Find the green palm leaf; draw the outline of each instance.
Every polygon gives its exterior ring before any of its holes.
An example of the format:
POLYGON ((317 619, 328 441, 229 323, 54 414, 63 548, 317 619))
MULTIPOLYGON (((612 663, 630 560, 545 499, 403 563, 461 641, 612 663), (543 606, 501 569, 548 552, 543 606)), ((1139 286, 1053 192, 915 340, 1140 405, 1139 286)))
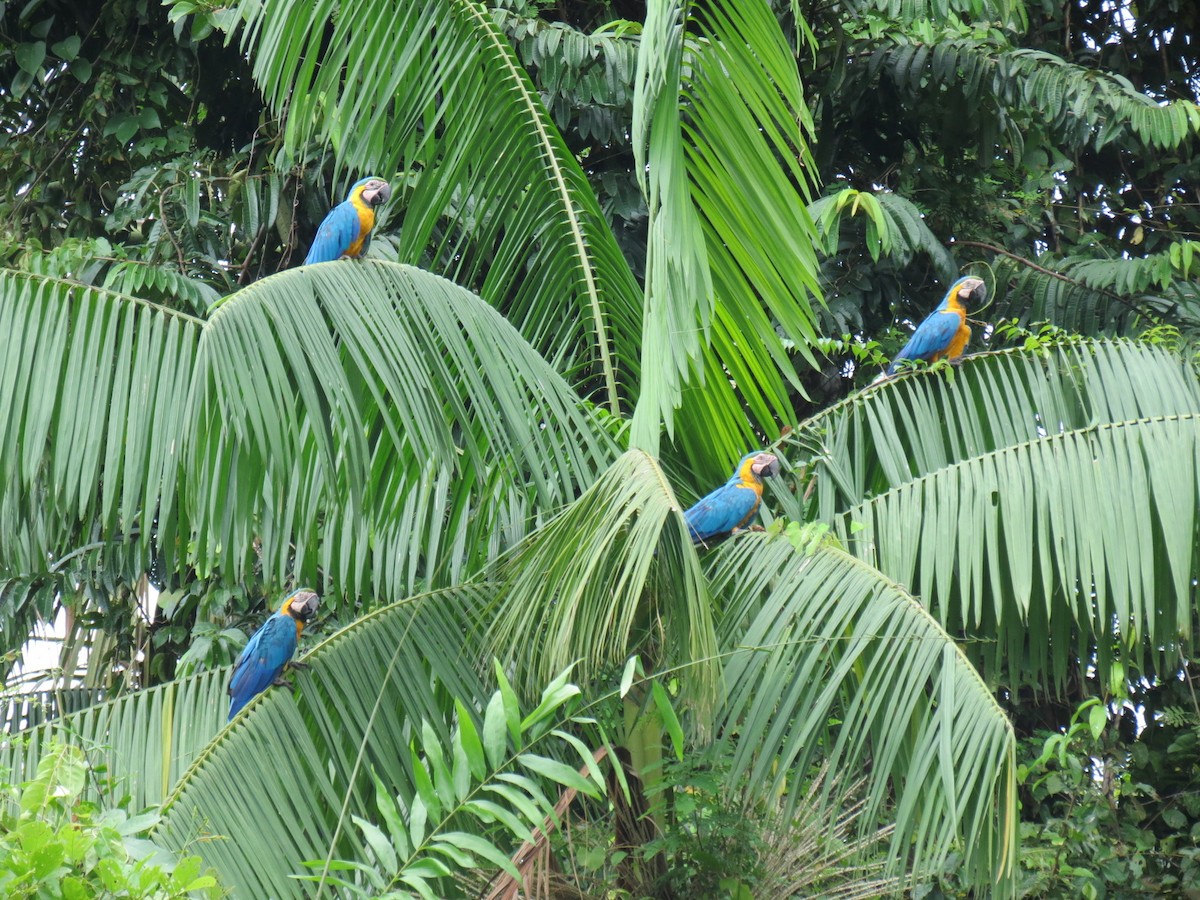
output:
POLYGON ((564 382, 498 313, 474 295, 432 274, 392 263, 369 261, 303 267, 261 281, 227 299, 206 327, 197 360, 194 426, 189 432, 185 502, 194 512, 195 566, 239 578, 257 564, 281 583, 292 576, 311 584, 321 570, 346 594, 404 595, 420 583, 446 585, 477 569, 499 549, 520 539, 536 512, 564 507, 594 479, 616 452, 564 382))
POLYGON ((727 2, 695 7, 683 3, 651 6, 642 40, 634 107, 635 153, 651 215, 647 267, 647 310, 643 340, 643 401, 635 412, 632 443, 656 452, 661 422, 697 471, 714 480, 726 463, 760 441, 755 432, 774 433, 791 412, 790 391, 800 389, 792 351, 812 363, 810 348, 816 341, 814 298, 819 296, 815 249, 816 230, 806 210, 813 169, 806 138, 812 130, 794 59, 768 3, 727 2))
POLYGON ((1068 145, 1077 148, 1093 145, 1098 149, 1125 133, 1151 148, 1172 149, 1191 139, 1200 129, 1200 108, 1186 99, 1161 103, 1136 89, 1128 80, 1091 67, 1072 63, 1046 51, 1015 47, 992 32, 984 39, 964 38, 949 28, 937 43, 893 32, 876 54, 875 64, 886 67, 899 84, 916 92, 947 85, 966 90, 969 97, 994 103, 1010 138, 1019 148, 1023 143, 1019 120, 1033 113, 1068 145))
POLYGON ((508 660, 522 660, 517 669, 523 687, 531 694, 567 665, 582 659, 581 673, 615 672, 633 652, 638 653, 652 670, 675 662, 694 661, 687 684, 688 698, 703 709, 711 706, 718 675, 712 617, 705 583, 677 502, 657 463, 642 451, 632 450, 620 457, 578 501, 544 526, 502 564, 499 574, 505 584, 489 630, 490 652, 508 660))
POLYGON ((6 537, 0 549, 0 571, 29 574, 45 571, 48 558, 102 537, 132 539, 148 558, 153 533, 147 515, 171 518, 178 461, 178 445, 201 327, 200 321, 121 294, 56 279, 0 270, 0 332, 10 337, 0 372, 0 522, 6 537))
POLYGON ((906 264, 919 252, 927 253, 936 268, 940 278, 947 283, 951 283, 958 272, 958 266, 951 255, 927 226, 919 209, 910 201, 890 191, 869 192, 843 187, 812 202, 808 208, 821 236, 820 245, 825 256, 834 257, 839 251, 841 229, 846 219, 859 215, 865 220, 864 247, 876 263, 882 254, 895 258, 899 264, 906 264))
MULTIPOLYGON (((72 744, 83 749, 92 768, 102 772, 111 782, 115 796, 129 795, 133 809, 159 805, 195 759, 224 725, 228 707, 226 694, 229 672, 228 667, 183 678, 91 706, 18 733, 13 739, 0 744, 0 769, 9 769, 14 783, 33 776, 42 753, 55 741, 72 744)), ((88 796, 96 800, 100 795, 97 784, 89 784, 88 796)))
POLYGON ((229 297, 206 323, 112 292, 16 273, 0 273, 0 318, 20 342, 0 371, 4 489, 0 489, 0 517, 11 537, 0 550, 0 570, 25 575, 46 571, 46 560, 92 545, 122 571, 145 571, 154 549, 168 572, 190 567, 236 579, 260 564, 272 582, 318 582, 322 570, 343 592, 396 596, 426 584, 452 584, 522 538, 536 514, 561 508, 581 493, 615 456, 615 447, 565 383, 492 307, 441 278, 396 264, 371 262, 309 267, 272 277, 229 297))
POLYGON ((1028 13, 1022 0, 853 0, 847 7, 860 17, 881 14, 892 24, 937 21, 947 18, 948 13, 961 18, 965 21, 996 21, 1006 27, 1022 31, 1028 28, 1028 13))
POLYGON ((311 141, 330 142, 339 172, 372 172, 403 183, 393 206, 402 217, 400 259, 426 266, 474 290, 496 306, 574 386, 616 412, 636 396, 641 304, 636 284, 580 168, 551 121, 511 46, 482 5, 464 0, 396 4, 382 0, 264 3, 241 3, 242 42, 269 104, 285 117, 286 146, 297 155, 311 141))
POLYGON ((932 374, 906 377, 854 397, 807 422, 792 438, 815 479, 816 515, 834 526, 851 551, 920 595, 950 631, 994 635, 997 643, 974 649, 992 679, 1039 679, 1047 668, 1061 686, 1073 658, 1095 659, 1103 676, 1114 657, 1113 634, 1119 635, 1122 652, 1160 672, 1174 657, 1176 640, 1190 636, 1193 580, 1200 568, 1198 525, 1200 384, 1194 371, 1166 349, 1125 342, 1078 342, 1037 354, 1004 353, 970 359, 951 380, 932 374))
MULTIPOLYGON (((717 729, 733 746, 732 782, 746 778, 748 803, 787 790, 792 803, 804 798, 796 785, 820 758, 835 772, 867 771, 865 811, 861 826, 867 831, 885 814, 894 821, 888 868, 895 873, 905 867, 913 879, 940 871, 950 851, 961 850, 969 877, 977 883, 1010 881, 1016 845, 1015 740, 1010 723, 983 681, 951 639, 908 593, 850 555, 825 544, 804 555, 780 536, 748 535, 728 543, 720 552, 713 573, 713 591, 724 603, 719 629, 722 650, 727 653, 724 702, 716 718, 717 729)), ((821 803, 840 802, 831 791, 824 792, 821 803)))

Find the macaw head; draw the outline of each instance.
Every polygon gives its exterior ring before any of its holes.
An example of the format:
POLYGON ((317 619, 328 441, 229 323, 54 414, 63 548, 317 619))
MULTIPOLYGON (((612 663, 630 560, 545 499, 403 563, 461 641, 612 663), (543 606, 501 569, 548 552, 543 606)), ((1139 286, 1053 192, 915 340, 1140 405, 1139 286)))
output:
POLYGON ((736 474, 744 483, 754 481, 761 482, 761 478, 776 476, 780 470, 779 462, 775 455, 765 452, 751 452, 742 458, 738 466, 736 474))
POLYGON ((387 201, 391 195, 391 189, 389 183, 378 177, 372 176, 360 180, 353 185, 347 197, 347 201, 353 201, 356 196, 369 206, 376 207, 387 201))
POLYGON ((286 597, 279 611, 305 623, 312 618, 316 613, 320 597, 313 591, 308 589, 298 589, 286 597))
POLYGON ((977 308, 983 304, 986 299, 987 293, 986 285, 982 279, 974 276, 965 276, 954 282, 947 292, 941 304, 938 309, 947 309, 953 301, 966 308, 977 308))

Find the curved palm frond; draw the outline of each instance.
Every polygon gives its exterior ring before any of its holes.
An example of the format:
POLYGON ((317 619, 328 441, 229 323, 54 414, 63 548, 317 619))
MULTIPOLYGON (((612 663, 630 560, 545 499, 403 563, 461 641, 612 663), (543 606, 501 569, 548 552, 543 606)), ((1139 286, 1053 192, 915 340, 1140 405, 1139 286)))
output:
MULTIPOLYGON (((902 378, 853 397, 804 424, 790 439, 814 478, 815 516, 834 526, 851 551, 920 595, 950 631, 995 635, 995 644, 971 646, 974 659, 985 659, 989 679, 1035 680, 1047 673, 1061 686, 1074 658, 1093 659, 1106 676, 1119 637, 1120 655, 1161 672, 1175 656, 1178 641, 1191 638, 1192 581, 1200 570, 1200 470, 1200 382, 1194 370, 1164 348, 1126 342, 1074 342, 1044 352, 990 354, 968 359, 951 380, 932 373, 902 378)), ((799 514, 795 498, 781 493, 779 502, 793 515, 799 514)))
MULTIPOLYGON (((92 769, 102 772, 116 796, 128 795, 133 809, 159 805, 191 764, 224 725, 228 707, 226 693, 229 671, 228 667, 187 677, 90 706, 25 730, 0 743, 0 768, 9 769, 15 782, 32 776, 44 751, 55 741, 83 748, 92 769)), ((100 785, 89 785, 88 796, 96 799, 101 793, 100 785)))
POLYGON ((820 235, 819 246, 828 257, 839 252, 841 228, 845 220, 861 213, 865 221, 865 242, 867 251, 875 262, 883 255, 896 257, 901 264, 907 263, 918 252, 925 252, 931 259, 940 278, 947 283, 953 281, 959 269, 952 256, 925 223, 922 212, 910 201, 890 191, 870 192, 844 187, 812 202, 808 208, 820 235))
POLYGON ((1110 336, 1135 336, 1153 324, 1163 323, 1194 331, 1200 324, 1200 291, 1194 278, 1198 267, 1191 265, 1197 242, 1173 242, 1167 250, 1142 257, 1103 259, 1044 253, 1035 262, 1014 256, 1000 256, 990 264, 997 288, 996 304, 988 309, 992 318, 1011 318, 1023 324, 1050 322, 1068 331, 1092 337, 1110 336))
POLYGON ((652 671, 674 663, 693 661, 685 688, 687 699, 702 709, 711 707, 719 671, 715 658, 716 645, 707 590, 680 508, 656 461, 640 450, 631 450, 620 457, 579 500, 545 525, 500 565, 499 577, 504 585, 497 608, 490 612, 489 652, 506 661, 521 659, 517 669, 522 688, 531 693, 567 665, 582 659, 582 673, 615 672, 633 652, 640 655, 652 671))
POLYGON ((401 260, 428 266, 478 293, 498 308, 571 384, 615 413, 630 407, 637 392, 641 294, 578 163, 570 154, 508 42, 484 7, 468 0, 397 4, 383 0, 263 3, 249 0, 239 5, 243 47, 251 56, 254 75, 272 108, 285 115, 285 143, 294 153, 312 140, 330 142, 339 172, 371 171, 404 185, 393 204, 402 217, 399 249, 401 260))
POLYGON ((1107 285, 1088 285, 1074 277, 1058 274, 1070 268, 1070 261, 1045 254, 1039 257, 1035 269, 1025 261, 999 257, 991 263, 996 289, 995 304, 989 308, 988 315, 995 320, 1007 318, 1025 325, 1048 322, 1073 333, 1093 337, 1134 336, 1147 326, 1147 312, 1166 311, 1167 303, 1163 297, 1123 296, 1107 285))
POLYGON ((860 17, 882 14, 890 25, 943 21, 953 16, 969 21, 994 22, 1004 27, 1024 32, 1028 27, 1028 14, 1023 0, 851 0, 847 7, 860 17))
POLYGON ((237 578, 259 563, 275 580, 314 583, 320 568, 343 594, 405 595, 417 586, 452 584, 522 537, 534 516, 569 504, 615 458, 614 444, 588 415, 568 386, 499 313, 470 292, 428 272, 379 260, 302 267, 262 280, 225 300, 205 328, 197 362, 194 427, 188 432, 184 500, 193 511, 192 555, 197 568, 237 578))
MULTIPOLYGON (((461 886, 464 880, 478 881, 502 869, 501 880, 520 886, 537 854, 525 855, 537 844, 545 847, 546 831, 560 821, 569 803, 579 793, 599 800, 608 788, 597 762, 611 751, 607 744, 595 752, 563 727, 596 724, 570 715, 580 691, 563 672, 544 689, 536 707, 524 716, 515 693, 497 666, 498 689, 487 704, 478 730, 470 712, 457 701, 449 744, 424 722, 412 741, 414 784, 395 793, 377 781, 375 799, 381 824, 355 816, 355 822, 374 852, 375 865, 346 861, 362 878, 353 882, 331 874, 332 860, 306 862, 323 872, 307 879, 342 884, 355 896, 406 896, 469 895, 461 886), (557 750, 569 759, 577 754, 581 769, 541 755, 544 750, 557 750), (560 789, 560 798, 554 803, 542 789, 543 782, 560 789), (510 858, 515 843, 523 846, 510 858)), ((489 897, 503 891, 494 886, 489 897)))
MULTIPOLYGON (((783 803, 806 800, 799 786, 819 759, 835 772, 867 772, 862 827, 867 832, 885 817, 894 821, 887 870, 917 879, 940 871, 951 851, 962 851, 967 878, 980 885, 992 883, 1001 894, 1011 882, 1017 835, 1015 737, 1010 723, 981 678, 950 638, 911 595, 860 561, 826 543, 801 553, 781 536, 747 535, 725 545, 713 566, 713 593, 724 603, 718 631, 726 660, 724 698, 714 724, 733 750, 732 783, 748 783, 747 803, 787 792, 783 803)), ((819 802, 834 805, 845 800, 826 790, 819 802)))
POLYGON ((871 66, 888 69, 900 86, 916 91, 947 84, 966 91, 969 96, 990 98, 996 105, 1007 134, 1021 147, 1020 123, 1009 119, 1012 114, 1023 115, 1031 108, 1039 114, 1040 120, 1072 148, 1099 147, 1128 132, 1149 147, 1166 150, 1177 147, 1200 133, 1200 108, 1184 99, 1163 103, 1137 90, 1125 79, 1067 61, 1046 51, 1012 47, 991 36, 987 39, 967 38, 951 31, 934 44, 904 34, 891 34, 875 52, 871 66))
POLYGON ((119 293, 57 279, 0 269, 0 331, 10 340, 0 371, 0 521, 6 538, 0 548, 0 570, 27 575, 45 571, 55 556, 95 540, 118 539, 133 543, 149 559, 154 533, 150 519, 173 521, 179 447, 176 441, 187 415, 187 400, 202 323, 198 320, 119 293))
POLYGON ((789 390, 800 390, 793 352, 812 364, 811 346, 816 342, 817 262, 813 245, 817 230, 806 212, 813 168, 807 144, 811 124, 793 56, 768 3, 724 2, 693 8, 678 4, 651 7, 643 34, 634 104, 635 155, 650 209, 646 315, 643 339, 643 402, 634 413, 633 444, 655 452, 662 422, 696 470, 714 479, 727 458, 740 456, 747 444, 757 444, 756 430, 774 434, 791 410, 789 390), (752 415, 729 415, 742 407, 752 415))
POLYGON ((275 688, 260 696, 197 756, 166 799, 154 838, 169 847, 199 853, 241 897, 295 896, 303 890, 293 876, 304 874, 306 859, 371 859, 367 838, 353 826, 351 816, 376 819, 376 791, 418 795, 410 743, 423 734, 423 724, 445 744, 456 713, 468 712, 479 730, 481 710, 455 705, 454 698, 486 698, 485 686, 475 674, 480 639, 471 624, 478 609, 489 599, 478 588, 462 587, 402 601, 371 613, 319 643, 305 658, 308 667, 294 675, 298 693, 275 688))

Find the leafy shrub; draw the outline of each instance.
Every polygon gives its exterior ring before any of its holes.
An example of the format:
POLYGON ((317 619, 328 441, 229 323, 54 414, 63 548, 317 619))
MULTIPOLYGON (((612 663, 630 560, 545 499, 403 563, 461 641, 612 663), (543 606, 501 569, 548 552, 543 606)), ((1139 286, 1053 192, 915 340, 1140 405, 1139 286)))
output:
POLYGON ((176 898, 217 898, 223 894, 213 874, 203 872, 200 857, 190 856, 177 861, 169 851, 142 837, 159 821, 156 813, 131 814, 119 807, 104 808, 80 799, 90 771, 81 749, 67 745, 55 745, 41 758, 35 779, 17 787, 0 779, 0 895, 10 898, 36 897, 75 900, 98 897, 139 898, 165 900, 176 898))

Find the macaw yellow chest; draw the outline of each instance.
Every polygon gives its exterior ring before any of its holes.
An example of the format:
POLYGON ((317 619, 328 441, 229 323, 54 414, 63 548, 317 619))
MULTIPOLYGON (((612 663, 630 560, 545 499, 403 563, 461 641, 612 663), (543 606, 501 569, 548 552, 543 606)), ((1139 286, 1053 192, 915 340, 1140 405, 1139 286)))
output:
POLYGON ((943 314, 953 314, 958 320, 958 327, 946 348, 933 354, 931 361, 936 361, 943 358, 954 359, 961 357, 971 336, 971 329, 966 323, 966 310, 960 306, 953 305, 943 314))
POLYGON ((762 493, 762 485, 755 481, 744 481, 735 486, 737 489, 751 492, 753 495, 753 501, 750 509, 746 516, 738 523, 737 527, 740 528, 747 524, 754 516, 761 501, 762 493))
POLYGON ((345 252, 345 256, 357 257, 361 254, 365 240, 375 225, 375 209, 356 198, 354 205, 359 223, 358 235, 350 244, 345 252))

